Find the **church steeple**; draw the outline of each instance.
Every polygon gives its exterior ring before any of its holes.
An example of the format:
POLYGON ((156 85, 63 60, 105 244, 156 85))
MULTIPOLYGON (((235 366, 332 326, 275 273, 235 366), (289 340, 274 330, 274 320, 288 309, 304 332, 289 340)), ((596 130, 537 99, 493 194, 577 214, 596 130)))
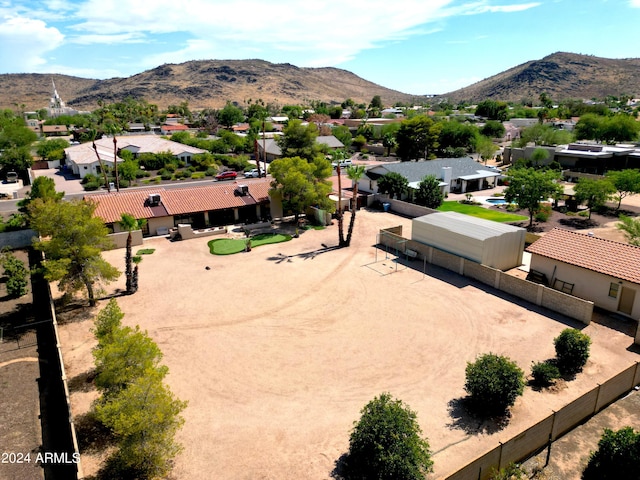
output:
POLYGON ((64 109, 65 105, 58 93, 53 78, 52 79, 53 95, 51 98, 50 104, 50 108, 53 110, 60 109, 64 109))

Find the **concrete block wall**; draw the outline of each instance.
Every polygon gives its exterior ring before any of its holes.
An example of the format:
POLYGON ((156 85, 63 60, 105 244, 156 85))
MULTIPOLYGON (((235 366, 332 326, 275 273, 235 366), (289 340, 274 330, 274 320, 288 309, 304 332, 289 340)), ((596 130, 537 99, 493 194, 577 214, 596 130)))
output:
POLYGON ((476 280, 493 287, 499 286, 499 277, 501 276, 502 272, 496 269, 465 259, 464 262, 464 275, 468 277, 476 280))
POLYGON ((541 291, 543 287, 542 285, 530 282, 501 272, 499 285, 499 289, 505 292, 521 298, 534 304, 539 305, 539 298, 541 298, 542 293, 541 291))
MULTIPOLYGON (((113 247, 110 249, 116 249, 125 248, 128 236, 128 232, 121 232, 108 235, 113 243, 113 247)), ((143 238, 141 230, 136 230, 131 232, 132 234, 132 245, 134 246, 143 245, 143 238)))
POLYGON ((542 298, 540 305, 551 310, 578 320, 587 325, 590 323, 593 313, 594 303, 589 301, 578 298, 548 287, 543 287, 542 298))

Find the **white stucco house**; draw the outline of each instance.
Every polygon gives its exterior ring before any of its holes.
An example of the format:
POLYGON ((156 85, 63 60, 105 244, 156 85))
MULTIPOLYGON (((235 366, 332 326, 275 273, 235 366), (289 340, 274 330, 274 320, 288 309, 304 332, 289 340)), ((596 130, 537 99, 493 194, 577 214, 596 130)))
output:
POLYGON ((594 302, 594 305, 608 311, 619 313, 637 320, 640 316, 640 280, 640 247, 601 238, 587 234, 556 228, 545 234, 525 250, 531 254, 530 277, 535 276, 538 280, 557 290, 594 302))
POLYGON ((207 152, 205 150, 193 147, 152 135, 116 136, 116 154, 114 158, 114 137, 104 137, 95 141, 96 150, 94 150, 91 142, 69 147, 65 149, 67 167, 76 175, 82 178, 88 174, 97 175, 101 174, 99 157, 105 167, 113 168, 116 161, 120 164, 123 160, 118 155, 121 150, 128 150, 133 153, 134 157, 142 153, 153 153, 170 152, 177 158, 189 164, 194 155, 207 152))

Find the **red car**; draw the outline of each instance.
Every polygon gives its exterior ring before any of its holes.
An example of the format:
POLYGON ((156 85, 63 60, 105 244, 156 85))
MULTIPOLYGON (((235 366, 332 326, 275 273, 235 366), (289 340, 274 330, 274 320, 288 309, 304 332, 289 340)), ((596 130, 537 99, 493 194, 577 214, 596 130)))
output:
POLYGON ((237 173, 235 171, 227 170, 229 171, 225 171, 218 173, 215 177, 215 179, 219 181, 222 180, 230 179, 234 179, 237 177, 237 173))

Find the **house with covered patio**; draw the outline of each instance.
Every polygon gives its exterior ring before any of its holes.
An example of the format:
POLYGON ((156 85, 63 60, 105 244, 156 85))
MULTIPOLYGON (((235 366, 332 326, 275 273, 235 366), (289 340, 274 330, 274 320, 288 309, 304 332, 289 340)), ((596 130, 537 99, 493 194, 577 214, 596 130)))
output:
POLYGON ((496 187, 501 173, 487 168, 469 157, 462 158, 449 158, 412 162, 403 162, 385 163, 369 168, 358 184, 359 190, 371 193, 378 193, 377 180, 384 175, 391 172, 398 173, 408 180, 410 188, 417 189, 419 184, 425 176, 433 175, 440 180, 440 186, 444 195, 451 192, 463 193, 496 187))
POLYGON ((270 216, 270 201, 268 193, 271 183, 266 179, 245 180, 242 184, 236 182, 183 188, 155 188, 85 195, 85 200, 96 204, 95 216, 100 217, 113 233, 121 232, 119 224, 122 214, 126 213, 138 219, 147 220, 142 232, 144 236, 164 235, 179 224, 190 224, 194 229, 198 229, 242 223, 250 223, 270 216))

